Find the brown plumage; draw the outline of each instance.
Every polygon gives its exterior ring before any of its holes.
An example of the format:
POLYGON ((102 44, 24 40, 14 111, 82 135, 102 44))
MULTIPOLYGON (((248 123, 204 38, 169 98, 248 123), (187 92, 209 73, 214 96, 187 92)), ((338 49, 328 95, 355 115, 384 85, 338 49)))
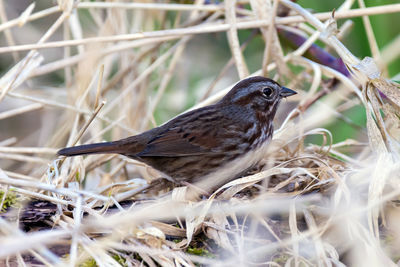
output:
POLYGON ((215 175, 215 179, 224 179, 231 178, 253 165, 263 157, 266 145, 272 137, 273 131, 273 121, 280 99, 297 93, 292 90, 281 86, 273 80, 263 77, 258 76, 245 79, 236 84, 225 97, 215 104, 185 113, 160 126, 147 131, 141 134, 117 141, 85 145, 61 149, 57 154, 67 156, 72 156, 99 153, 118 153, 145 163, 162 172, 177 181, 188 181, 192 182, 207 176, 215 175))

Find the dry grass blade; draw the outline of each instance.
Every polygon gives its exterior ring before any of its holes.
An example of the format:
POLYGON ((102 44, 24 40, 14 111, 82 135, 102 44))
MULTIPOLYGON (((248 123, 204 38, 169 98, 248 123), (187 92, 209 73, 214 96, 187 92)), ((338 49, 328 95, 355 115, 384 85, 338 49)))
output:
POLYGON ((225 4, 226 13, 225 14, 227 22, 230 26, 228 33, 228 37, 231 50, 233 57, 235 61, 239 76, 240 80, 248 76, 249 72, 247 67, 240 49, 240 45, 237 32, 236 19, 236 14, 235 10, 236 2, 237 1, 233 0, 231 1, 226 1, 225 4))
POLYGON ((34 104, 29 105, 18 108, 17 108, 0 113, 0 120, 8 118, 19 115, 24 113, 33 111, 39 109, 40 109, 44 106, 43 105, 38 103, 34 103, 34 104))

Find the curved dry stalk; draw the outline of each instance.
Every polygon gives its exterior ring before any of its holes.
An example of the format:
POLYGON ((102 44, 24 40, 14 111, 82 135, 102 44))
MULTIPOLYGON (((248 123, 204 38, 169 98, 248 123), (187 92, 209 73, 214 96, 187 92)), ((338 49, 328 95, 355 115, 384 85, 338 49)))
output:
MULTIPOLYGON (((0 48, 0 53, 7 53, 15 51, 19 51, 34 50, 48 48, 54 48, 68 46, 74 46, 93 43, 106 42, 126 41, 146 38, 167 37, 181 37, 185 35, 210 33, 217 32, 226 31, 230 29, 230 24, 211 24, 213 25, 191 27, 180 29, 175 29, 147 32, 119 35, 108 37, 94 37, 81 40, 71 40, 55 42, 49 42, 44 44, 30 45, 19 45, 12 47, 0 48)), ((335 18, 339 19, 357 17, 365 15, 386 14, 395 13, 400 11, 400 4, 389 5, 376 7, 371 7, 363 9, 354 9, 347 11, 339 12, 335 13, 335 18)), ((251 21, 237 22, 237 29, 247 29, 265 27, 269 25, 269 21, 257 20, 251 21)), ((292 24, 306 21, 307 20, 300 16, 283 17, 276 20, 275 24, 292 24)), ((331 18, 331 12, 325 12, 323 13, 315 14, 315 19, 324 20, 331 18)))

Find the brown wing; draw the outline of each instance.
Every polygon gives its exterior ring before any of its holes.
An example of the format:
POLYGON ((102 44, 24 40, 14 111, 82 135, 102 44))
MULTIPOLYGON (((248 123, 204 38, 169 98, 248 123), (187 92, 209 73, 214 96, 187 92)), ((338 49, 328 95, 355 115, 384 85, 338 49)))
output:
POLYGON ((152 157, 156 156, 171 157, 198 155, 218 152, 216 138, 212 138, 212 131, 197 131, 192 129, 186 132, 180 127, 174 127, 176 128, 171 128, 163 132, 148 142, 146 148, 141 152, 136 155, 140 157, 152 157))

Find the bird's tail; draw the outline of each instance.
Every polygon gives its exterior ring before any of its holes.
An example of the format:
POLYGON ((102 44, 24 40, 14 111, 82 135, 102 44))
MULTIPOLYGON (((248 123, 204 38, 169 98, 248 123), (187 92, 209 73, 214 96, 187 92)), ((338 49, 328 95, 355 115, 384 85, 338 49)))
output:
POLYGON ((63 148, 57 152, 58 155, 69 156, 73 156, 91 154, 97 154, 116 153, 120 153, 124 152, 124 151, 119 142, 105 142, 101 143, 98 143, 83 145, 72 147, 63 148))

